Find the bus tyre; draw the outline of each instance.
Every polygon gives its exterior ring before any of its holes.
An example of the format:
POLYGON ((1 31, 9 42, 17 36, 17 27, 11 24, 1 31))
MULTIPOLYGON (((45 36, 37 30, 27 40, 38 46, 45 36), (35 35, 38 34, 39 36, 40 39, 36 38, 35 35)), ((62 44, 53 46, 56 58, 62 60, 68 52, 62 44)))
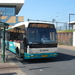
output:
POLYGON ((17 46, 16 49, 16 56, 19 57, 19 50, 17 46))

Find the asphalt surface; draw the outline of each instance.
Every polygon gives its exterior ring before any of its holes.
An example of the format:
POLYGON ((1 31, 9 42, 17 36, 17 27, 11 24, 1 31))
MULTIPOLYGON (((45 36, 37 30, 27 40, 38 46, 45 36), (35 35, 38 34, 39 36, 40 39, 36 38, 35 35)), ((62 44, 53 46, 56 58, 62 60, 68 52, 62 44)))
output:
POLYGON ((26 73, 28 75, 75 75, 75 51, 74 50, 58 48, 58 57, 54 58, 42 59, 28 60, 24 60, 16 57, 15 59, 15 55, 12 53, 8 51, 7 52, 10 57, 11 55, 12 60, 20 67, 22 71, 26 73))

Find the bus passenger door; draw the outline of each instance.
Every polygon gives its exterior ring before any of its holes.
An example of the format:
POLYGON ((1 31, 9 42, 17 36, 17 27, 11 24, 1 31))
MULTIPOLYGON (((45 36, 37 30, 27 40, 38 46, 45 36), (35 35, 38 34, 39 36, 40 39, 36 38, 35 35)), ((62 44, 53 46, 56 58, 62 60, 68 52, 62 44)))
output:
POLYGON ((24 46, 23 42, 24 41, 20 42, 20 49, 21 57, 24 57, 24 46))
POLYGON ((22 57, 24 57, 24 53, 27 52, 27 41, 26 37, 23 36, 23 39, 21 43, 20 41, 21 53, 22 57))

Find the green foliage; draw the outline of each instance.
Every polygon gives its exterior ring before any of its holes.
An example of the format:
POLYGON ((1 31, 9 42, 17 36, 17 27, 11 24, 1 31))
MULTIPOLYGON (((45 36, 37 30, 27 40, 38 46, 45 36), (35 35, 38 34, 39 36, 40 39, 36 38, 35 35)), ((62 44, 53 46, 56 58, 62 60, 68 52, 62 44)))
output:
POLYGON ((59 32, 73 32, 73 30, 58 30, 60 31, 56 31, 59 32))

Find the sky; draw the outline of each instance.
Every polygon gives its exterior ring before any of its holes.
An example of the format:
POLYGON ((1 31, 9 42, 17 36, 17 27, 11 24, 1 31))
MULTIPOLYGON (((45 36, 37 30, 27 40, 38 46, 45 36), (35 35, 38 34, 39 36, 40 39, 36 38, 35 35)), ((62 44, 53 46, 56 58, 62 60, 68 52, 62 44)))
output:
MULTIPOLYGON (((69 22, 69 14, 75 14, 75 0, 25 0, 25 2, 18 15, 19 16, 24 16, 24 21, 27 21, 28 17, 30 19, 37 20, 52 21, 54 18, 56 21, 57 22, 69 22)), ((75 19, 75 15, 70 15, 70 21, 74 21, 75 19)))

